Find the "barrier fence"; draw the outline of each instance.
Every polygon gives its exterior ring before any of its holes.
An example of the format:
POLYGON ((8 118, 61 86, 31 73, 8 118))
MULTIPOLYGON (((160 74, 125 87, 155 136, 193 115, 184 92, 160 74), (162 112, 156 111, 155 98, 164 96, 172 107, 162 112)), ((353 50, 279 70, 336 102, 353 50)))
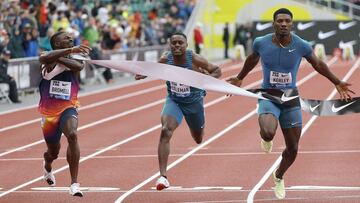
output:
MULTIPOLYGON (((8 74, 15 78, 19 91, 23 92, 26 91, 33 91, 37 89, 41 79, 40 70, 40 65, 37 57, 31 57, 27 58, 12 59, 9 61, 8 74)), ((148 47, 140 47, 123 50, 111 51, 107 50, 102 52, 102 59, 119 60, 128 60, 149 61, 156 62, 160 56, 163 52, 167 50, 167 46, 150 46, 148 47)), ((94 72, 93 68, 86 64, 85 71, 81 74, 81 78, 86 80, 94 77, 94 72)), ((116 74, 121 76, 123 74, 116 74)))

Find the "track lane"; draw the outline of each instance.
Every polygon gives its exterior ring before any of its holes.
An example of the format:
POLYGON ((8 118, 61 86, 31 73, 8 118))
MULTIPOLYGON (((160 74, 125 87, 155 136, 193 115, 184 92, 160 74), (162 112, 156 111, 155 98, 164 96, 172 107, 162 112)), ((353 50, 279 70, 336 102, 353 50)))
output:
MULTIPOLYGON (((128 146, 128 144, 123 148, 119 149, 119 151, 126 153, 128 149, 125 149, 129 146, 130 149, 132 149, 131 153, 140 152, 138 151, 142 149, 140 143, 144 141, 145 144, 149 146, 155 146, 157 145, 158 133, 154 133, 154 136, 144 136, 147 138, 145 141, 142 139, 136 140, 134 143, 130 142, 128 146), (148 140, 156 141, 151 143, 147 142, 148 140)), ((194 146, 193 142, 188 134, 188 132, 186 127, 187 126, 183 125, 181 126, 186 126, 181 130, 181 134, 185 134, 184 136, 180 137, 180 135, 176 137, 179 137, 177 141, 175 141, 175 136, 173 143, 178 143, 182 142, 182 138, 187 137, 188 137, 186 144, 182 143, 179 147, 174 148, 180 152, 185 150, 189 150, 188 147, 190 146, 194 146)), ((91 168, 94 170, 94 174, 98 173, 97 166, 99 165, 103 165, 107 168, 112 168, 116 164, 111 164, 112 162, 109 164, 106 162, 105 166, 101 160, 99 162, 93 163, 93 159, 92 161, 82 163, 81 167, 79 168, 91 168), (86 167, 87 163, 88 164, 93 166, 87 167, 86 167)), ((129 162, 125 162, 122 166, 121 164, 120 169, 124 168, 128 169, 124 171, 120 170, 121 174, 122 173, 128 174, 125 172, 129 171, 134 170, 133 165, 137 166, 138 161, 132 160, 129 162)), ((155 165, 154 170, 157 171, 157 165, 155 164, 157 159, 153 157, 151 161, 150 160, 151 165, 155 165)), ((89 193, 89 197, 87 192, 87 197, 95 198, 95 200, 98 196, 98 195, 91 193, 89 193)), ((59 173, 61 179, 62 175, 64 179, 67 180, 68 178, 66 173, 59 173)), ((187 169, 193 168, 193 167, 185 165, 181 164, 178 166, 183 166, 184 170, 187 169)), ((147 147, 149 148, 146 148, 148 152, 153 151, 155 150, 150 148, 152 147, 147 147)), ((100 181, 97 179, 101 179, 101 177, 97 177, 99 178, 94 178, 95 180, 93 181, 100 181)), ((133 179, 131 175, 128 175, 130 176, 125 176, 129 178, 129 179, 133 179)), ((37 183, 41 186, 43 186, 44 185, 40 182, 37 183)), ((152 193, 148 193, 146 194, 151 196, 154 194, 152 193)), ((159 119, 159 115, 155 113, 156 114, 156 118, 159 119)), ((111 174, 113 171, 109 172, 106 172, 106 174, 111 174)), ((184 178, 186 183, 189 178, 184 178)), ((226 112, 228 110, 223 109, 222 112, 226 112)), ((220 115, 222 115, 217 112, 213 114, 220 115)), ((244 143, 245 146, 249 146, 248 143, 244 143)), ((43 196, 52 196, 48 194, 47 194, 43 196)), ((36 164, 36 168, 38 167, 39 163, 36 164)), ((207 118, 209 114, 207 109, 207 118)), ((37 198, 43 199, 42 196, 37 198)), ((163 196, 161 197, 165 196, 165 200, 166 199, 166 195, 161 195, 163 196)), ((224 192, 219 192, 217 193, 221 194, 224 192)), ((203 196, 207 196, 207 194, 203 194, 203 196)), ((14 194, 19 195, 19 192, 14 194)), ((229 105, 225 105, 227 109, 227 107, 229 105)), ((207 121, 208 124, 211 121, 207 121)), ((272 192, 268 193, 272 195, 272 192)), ((180 174, 176 172, 175 172, 173 173, 180 174)), ((258 140, 258 135, 256 137, 258 140)), ((61 197, 65 196, 67 195, 63 195, 61 197)), ((244 129, 244 126, 241 128, 244 129)), ((135 174, 133 175, 137 175, 139 174, 135 174)), ((179 128, 177 131, 180 130, 179 128)), ((183 162, 186 163, 187 161, 183 162)), ((79 173, 82 174, 82 172, 79 173)), ((245 127, 247 130, 246 126, 245 127)), ((177 166, 176 169, 178 168, 177 166)), ((82 178, 83 179, 86 177, 82 178)), ((87 176, 86 179, 88 178, 87 176)))
MULTIPOLYGON (((259 143, 258 131, 256 128, 255 133, 252 129, 253 132, 248 135, 243 139, 245 140, 241 140, 242 146, 245 145, 245 149, 247 148, 246 147, 259 150, 259 143), (255 136, 255 140, 256 138, 255 144, 251 144, 250 147, 249 146, 249 142, 252 143, 247 139, 254 139, 255 136)), ((194 169, 194 166, 196 166, 195 168, 199 167, 199 163, 197 162, 192 162, 189 164, 185 164, 185 161, 184 163, 175 168, 173 173, 177 175, 176 179, 182 181, 182 182, 187 179, 192 179, 197 177, 185 177, 181 174, 188 174, 183 172, 187 168, 194 169), (179 169, 183 167, 183 170, 179 169), (178 177, 179 175, 180 173, 180 177, 178 177)), ((164 193, 156 193, 156 192, 151 195, 157 197, 152 199, 150 198, 146 200, 149 201, 154 201, 155 199, 159 200, 160 199, 169 199, 167 200, 174 198, 168 196, 168 193, 162 194, 164 193)), ((132 201, 136 201, 136 197, 137 198, 141 199, 146 197, 140 195, 140 194, 135 193, 137 194, 132 194, 127 201, 132 202, 132 201)), ((262 173, 261 172, 256 176, 248 175, 244 177, 245 181, 240 181, 236 183, 241 183, 243 182, 247 184, 248 179, 251 178, 261 177, 262 173)), ((323 77, 317 75, 315 78, 311 79, 311 80, 310 85, 307 85, 307 83, 304 83, 308 86, 313 86, 311 84, 313 84, 317 82, 318 78, 323 77)), ((259 167, 259 171, 265 171, 265 170, 268 166, 268 164, 264 164, 266 165, 262 167, 260 166, 255 166, 251 167, 254 169, 254 168, 258 169, 259 167)), ((236 143, 236 140, 239 139, 238 136, 235 135, 236 138, 231 140, 227 140, 223 146, 227 143, 236 143)), ((246 161, 240 161, 238 162, 245 163, 251 163, 255 161, 251 158, 246 158, 246 161)), ((179 192, 182 194, 175 193, 178 195, 182 195, 183 198, 186 199, 189 197, 187 192, 183 193, 179 192)), ((198 175, 203 173, 196 170, 198 172, 194 172, 194 171, 190 174, 194 174, 194 176, 200 176, 198 175)), ((144 190, 150 188, 153 184, 150 183, 150 185, 145 185, 144 190)), ((195 194, 191 193, 191 197, 197 201, 201 201, 201 199, 198 199, 194 198, 195 194)), ((246 124, 244 127, 243 125, 241 129, 243 132, 246 128, 246 126, 250 126, 250 125, 246 124)), ((193 181, 196 183, 192 186, 201 186, 201 183, 193 181)), ((257 121, 258 120, 254 119, 254 124, 252 125, 251 126, 257 126, 257 121)), ((219 179, 215 179, 220 182, 223 178, 224 177, 219 175, 219 179)), ((226 172, 221 172, 217 170, 219 174, 227 174, 227 170, 226 172)), ((247 190, 248 190, 255 184, 251 185, 251 183, 248 186, 247 190)), ((243 173, 247 173, 250 171, 246 169, 244 170, 240 170, 242 171, 246 171, 243 173)), ((269 163, 268 160, 262 160, 262 163, 265 162, 269 163)), ((276 137, 280 139, 281 135, 277 135, 276 137)), ((225 136, 224 139, 231 137, 232 136, 225 136)), ((237 177, 231 176, 230 175, 231 179, 233 179, 237 177)), ((204 167, 210 163, 208 162, 207 161, 204 167)), ((237 168, 237 166, 233 166, 235 167, 227 167, 230 168, 237 168)), ((231 147, 231 149, 236 149, 237 147, 231 147)), ((212 200, 209 196, 207 200, 212 200)), ((224 147, 223 147, 219 150, 222 151, 224 147)), ((219 167, 223 166, 220 163, 219 167)), ((146 193, 147 197, 150 195, 146 193)), ((241 147, 238 147, 238 149, 241 149, 241 147)), ((199 194, 200 197, 203 194, 199 194)), ((246 196, 244 196, 244 199, 246 199, 246 196)), ((214 144, 218 145, 217 142, 214 144)), ((272 192, 269 193, 272 195, 272 192)), ((209 176, 203 175, 207 177, 209 176)), ((192 158, 188 159, 191 160, 192 158)), ((306 120, 303 121, 306 122, 306 120)), ((318 89, 321 90, 323 89, 318 89)), ((206 179, 208 178, 203 178, 206 179)), ((238 186, 240 185, 235 185, 238 186)))
MULTIPOLYGON (((133 105, 133 108, 137 107, 137 105, 146 105, 154 100, 159 101, 159 98, 163 99, 165 94, 165 86, 155 86, 158 87, 164 87, 164 88, 152 90, 147 94, 140 95, 136 97, 130 97, 130 100, 117 100, 107 104, 98 106, 93 109, 88 108, 88 105, 83 107, 85 113, 81 113, 83 111, 80 111, 80 124, 79 130, 83 129, 81 126, 84 119, 81 118, 90 119, 96 117, 95 121, 105 118, 114 114, 114 108, 128 107, 128 105, 133 105), (103 114, 107 112, 107 116, 103 114)), ((0 148, 4 152, 0 153, 0 157, 14 152, 18 151, 18 148, 14 148, 19 145, 22 146, 30 142, 32 143, 27 146, 21 147, 20 150, 39 144, 43 142, 43 139, 39 140, 38 141, 39 137, 34 135, 41 135, 41 129, 37 126, 39 126, 39 121, 30 125, 25 129, 32 129, 30 130, 26 130, 26 133, 22 133, 25 128, 15 128, 1 133, 5 136, 0 137, 0 144, 2 140, 8 145, 4 145, 4 148, 0 148), (36 126, 34 129, 34 124, 36 126), (24 140, 26 142, 21 142, 24 140), (33 139, 33 141, 30 140, 33 139)), ((230 68, 225 68, 225 72, 224 76, 229 76, 234 74, 233 66, 229 67, 230 68)), ((127 97, 125 95, 120 97, 127 97)), ((154 81, 157 83, 160 81, 154 81)), ((96 103, 102 103, 102 101, 96 103)), ((94 103, 90 104, 93 105, 94 103)))
MULTIPOLYGON (((350 76, 355 73, 351 71, 353 71, 357 69, 353 69, 358 67, 360 61, 354 61, 351 63, 353 63, 351 67, 340 69, 335 69, 334 71, 336 75, 343 80, 348 80, 348 77, 352 77, 350 76)), ((275 162, 268 171, 267 169, 265 176, 264 174, 264 176, 257 184, 252 190, 248 197, 248 202, 252 202, 253 197, 252 195, 256 194, 257 186, 262 185, 263 178, 268 177, 271 175, 271 171, 273 171, 275 167, 275 162)), ((330 84, 328 88, 328 91, 323 91, 325 90, 324 88, 317 90, 318 94, 322 94, 326 93, 326 96, 323 98, 330 99, 336 95, 336 91, 331 83, 330 84)), ((312 115, 308 123, 303 123, 304 128, 303 126, 302 139, 305 134, 309 134, 306 132, 312 124, 316 121, 318 117, 312 115)), ((312 88, 310 87, 308 88, 314 91, 315 90, 316 91, 314 88, 315 83, 312 88)), ((338 67, 341 67, 339 63, 335 65, 338 67)), ((277 162, 279 161, 279 157, 276 161, 277 162)), ((272 180, 268 181, 266 182, 272 182, 272 180)), ((292 169, 290 167, 289 171, 292 169)), ((266 186, 266 183, 263 185, 266 186)))
MULTIPOLYGON (((240 102, 234 102, 233 104, 238 107, 230 108, 227 106, 229 105, 225 105, 226 107, 226 109, 233 109, 233 111, 238 110, 246 110, 248 111, 254 108, 256 103, 255 101, 248 98, 240 98, 244 100, 248 99, 248 101, 252 102, 252 107, 250 107, 240 108, 239 105, 240 102)), ((217 124, 208 124, 210 127, 218 125, 218 121, 216 121, 215 117, 213 117, 209 116, 209 118, 215 119, 215 123, 217 124)), ((304 72, 309 72, 309 70, 305 69, 302 68, 301 73, 304 72)), ((131 196, 129 200, 126 200, 130 202, 137 200, 132 199, 133 196, 131 196)), ((173 170, 177 170, 177 169, 182 167, 183 164, 178 166, 173 170)), ((230 115, 234 116, 234 115, 236 116, 241 115, 243 114, 237 114, 235 113, 230 115)), ((261 78, 261 73, 259 73, 257 78, 261 78)), ((147 201, 156 201, 153 199, 147 199, 147 201)), ((147 188, 151 187, 147 184, 147 185, 144 186, 147 188)), ((173 143, 175 143, 177 145, 179 144, 174 140, 173 143)), ((229 112, 227 111, 220 111, 222 112, 226 112, 225 114, 229 112)), ((137 194, 132 194, 136 197, 133 198, 136 198, 137 194)), ((183 132, 176 132, 180 134, 183 132)), ((220 118, 223 118, 223 116, 220 116, 220 118)), ((152 184, 150 183, 152 185, 154 184, 152 180, 152 184)), ((235 97, 233 98, 240 99, 236 97, 235 97)), ((207 132, 209 129, 208 128, 207 126, 207 132)), ((182 173, 180 172, 180 174, 184 174, 182 173)), ((171 147, 174 148, 174 147, 175 146, 171 147)), ((194 168, 192 167, 191 167, 189 168, 194 168)), ((158 194, 161 195, 161 193, 158 194)), ((167 199, 167 197, 164 198, 167 199)), ((165 193, 164 196, 166 195, 165 193)), ((245 81, 247 81, 246 79, 245 81)), ((225 108, 224 106, 223 108, 225 108)), ((174 137, 173 139, 175 139, 174 137)), ((177 172, 176 174, 178 174, 177 172)), ((183 179, 185 179, 184 177, 183 179)), ((176 150, 176 147, 175 148, 176 150)))

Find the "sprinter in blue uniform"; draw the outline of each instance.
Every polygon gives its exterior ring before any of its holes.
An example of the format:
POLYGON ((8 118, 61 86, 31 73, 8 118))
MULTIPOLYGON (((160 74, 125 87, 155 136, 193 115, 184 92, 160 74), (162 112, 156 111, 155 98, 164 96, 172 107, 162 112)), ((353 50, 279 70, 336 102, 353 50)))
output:
MULTIPOLYGON (((203 138, 205 121, 204 112, 203 99, 206 93, 204 90, 173 82, 168 81, 166 82, 168 95, 161 114, 161 118, 162 128, 158 148, 158 153, 160 176, 156 183, 157 190, 162 190, 169 187, 170 185, 166 175, 166 171, 169 153, 170 153, 170 140, 175 130, 180 124, 183 117, 184 117, 189 127, 191 135, 197 144, 201 143, 203 138)), ((163 54, 159 60, 159 63, 164 63, 181 67, 203 73, 217 78, 221 76, 221 69, 217 66, 208 62, 206 59, 199 55, 194 53, 190 50, 187 50, 187 38, 185 34, 176 31, 170 38, 170 51, 163 54)), ((146 76, 136 75, 135 79, 142 79, 146 76)))
MULTIPOLYGON (((238 76, 228 80, 230 83, 240 87, 245 76, 254 68, 261 58, 261 62, 263 71, 263 81, 262 88, 272 91, 282 90, 284 93, 281 99, 284 102, 297 98, 298 100, 298 96, 285 96, 287 91, 297 91, 296 82, 296 78, 300 63, 303 57, 309 62, 316 71, 327 78, 334 84, 340 95, 344 99, 351 98, 349 94, 352 91, 347 88, 351 85, 339 80, 335 75, 331 73, 325 63, 315 56, 309 43, 299 37, 291 32, 293 25, 293 15, 287 8, 282 8, 274 12, 273 17, 273 27, 275 32, 255 39, 253 45, 253 53, 248 56, 242 69, 238 76)), ((277 198, 281 199, 285 198, 285 189, 283 175, 295 160, 298 150, 298 145, 301 134, 302 126, 301 110, 300 106, 290 106, 283 104, 274 103, 268 100, 259 100, 259 109, 258 109, 261 140, 261 148, 267 153, 271 152, 273 143, 272 142, 279 122, 285 139, 286 147, 282 154, 282 159, 280 164, 273 174, 275 185, 274 191, 277 198)))

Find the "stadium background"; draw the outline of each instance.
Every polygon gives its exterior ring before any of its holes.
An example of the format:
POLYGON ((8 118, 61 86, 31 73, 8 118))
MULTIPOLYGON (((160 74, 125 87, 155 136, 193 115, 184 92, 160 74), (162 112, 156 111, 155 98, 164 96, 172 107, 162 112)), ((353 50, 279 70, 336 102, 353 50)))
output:
MULTIPOLYGON (((237 25, 243 25, 252 39, 258 36, 272 31, 271 25, 261 31, 256 29, 256 25, 271 22, 273 10, 285 6, 293 10, 295 23, 294 32, 313 44, 320 43, 325 45, 326 54, 332 54, 334 49, 345 43, 350 43, 356 55, 359 50, 359 32, 360 26, 357 19, 358 9, 354 3, 352 9, 345 7, 347 2, 332 4, 330 0, 326 5, 321 5, 322 1, 308 1, 274 0, 270 1, 252 0, 211 0, 197 1, 193 0, 185 1, 151 1, 147 0, 115 1, 117 4, 110 1, 89 1, 84 5, 82 1, 59 1, 44 3, 30 3, 26 1, 12 1, 2 1, 3 14, 2 29, 2 40, 6 36, 10 39, 7 46, 1 45, 0 49, 8 49, 14 53, 10 62, 9 74, 15 78, 21 91, 30 92, 35 90, 39 81, 37 55, 42 51, 49 50, 48 35, 61 28, 77 35, 77 43, 88 43, 102 53, 100 57, 104 59, 111 59, 130 60, 136 57, 140 60, 155 61, 166 48, 166 39, 172 30, 182 30, 188 35, 190 48, 194 48, 193 31, 196 25, 200 23, 204 38, 204 47, 203 54, 213 60, 221 59, 223 55, 223 47, 222 36, 224 24, 228 21, 230 32, 230 56, 235 57, 233 41, 237 25), (33 56, 18 58, 22 54, 15 54, 23 47, 32 47, 33 40, 37 41, 36 50, 22 52, 33 52, 33 56), (24 34, 21 30, 28 33, 28 27, 38 32, 35 38, 26 45, 24 34), (308 29, 299 31, 297 24, 314 21, 315 25, 308 29), (354 21, 354 25, 345 30, 338 30, 339 21, 344 23, 354 21), (333 36, 320 40, 317 35, 321 32, 328 32, 335 31, 333 36), (96 18, 97 32, 89 28, 96 18), (106 18, 98 17, 104 13, 108 13, 106 18), (15 35, 16 30, 20 32, 20 36, 15 35), (45 11, 47 17, 41 17, 45 11), (109 39, 109 35, 114 37, 116 39, 109 39), (13 22, 14 28, 9 22, 13 22)), ((98 72, 88 67, 82 74, 85 83, 94 81, 94 77, 98 72)), ((243 44, 247 53, 251 50, 251 40, 243 44)), ((115 76, 124 76, 120 72, 115 76)))
MULTIPOLYGON (((11 59, 9 73, 16 78, 21 94, 22 104, 11 104, 2 98, 0 105, 0 202, 86 202, 112 202, 134 187, 149 179, 123 202, 245 202, 251 192, 283 149, 284 145, 281 133, 276 135, 273 154, 264 154, 259 147, 258 127, 255 110, 256 100, 245 97, 233 97, 229 100, 222 94, 208 92, 206 99, 206 111, 207 127, 204 145, 195 145, 185 125, 181 125, 172 140, 171 169, 169 175, 173 188, 163 192, 153 191, 154 181, 150 178, 158 171, 156 149, 159 133, 159 115, 166 92, 163 81, 149 80, 135 82, 131 74, 113 71, 114 82, 105 82, 103 75, 105 68, 88 67, 82 74, 82 82, 79 136, 81 148, 80 180, 85 192, 85 199, 74 199, 67 193, 69 177, 66 161, 66 139, 62 139, 62 148, 59 159, 55 164, 58 185, 54 188, 47 188, 41 180, 41 168, 43 148, 38 112, 36 108, 39 97, 37 90, 39 77, 37 56, 23 58, 11 59)), ((342 39, 344 43, 350 42, 358 54, 359 24, 355 5, 349 9, 347 2, 358 3, 358 1, 334 1, 250 0, 176 0, 170 1, 128 0, 124 1, 101 1, 106 9, 111 4, 123 10, 119 22, 126 27, 117 30, 116 21, 110 19, 106 21, 108 27, 102 29, 123 37, 119 46, 112 50, 101 49, 102 59, 156 61, 160 54, 167 49, 166 38, 162 37, 166 31, 183 30, 188 36, 190 48, 194 47, 192 36, 195 25, 201 25, 205 40, 202 55, 221 66, 224 73, 223 79, 237 74, 244 60, 237 58, 234 40, 236 24, 243 25, 249 36, 244 47, 248 53, 253 38, 271 30, 267 23, 272 20, 272 12, 279 7, 288 7, 295 13, 295 31, 307 40, 314 43, 323 43, 328 54, 326 62, 336 75, 352 83, 354 91, 359 95, 359 58, 344 61, 341 57, 331 55, 342 39), (143 34, 131 31, 139 27, 128 22, 138 22, 140 15, 144 26, 151 25, 157 28, 156 40, 152 41, 143 34), (224 59, 222 36, 225 22, 230 23, 230 59, 224 59), (191 15, 185 17, 187 12, 177 15, 179 10, 194 2, 191 15), (149 19, 149 11, 157 5, 159 9, 153 25, 149 19), (319 31, 333 33, 330 39, 319 41, 319 31), (310 27, 300 32, 297 27, 301 23, 310 27), (339 31, 340 22, 346 25, 348 31, 339 31), (165 17, 175 5, 175 14, 165 17), (186 20, 175 20, 180 16, 186 20), (264 29, 259 32, 256 27, 264 29)), ((286 175, 286 183, 289 190, 286 202, 357 202, 359 198, 358 188, 360 170, 358 159, 360 137, 355 135, 359 133, 358 115, 314 118, 305 113, 303 117, 306 136, 302 138, 299 156, 295 164, 286 175)), ((298 75, 300 93, 306 98, 331 99, 335 94, 333 85, 313 70, 308 63, 302 63, 298 75)), ((97 5, 94 1, 71 1, 67 4, 60 1, 2 1, 2 17, 9 14, 9 20, 28 15, 24 11, 12 16, 10 6, 32 6, 27 3, 53 2, 61 11, 75 9, 72 5, 88 6, 97 5)), ((273 182, 269 177, 257 191, 255 201, 276 201, 272 190, 273 182)), ((257 66, 244 83, 244 88, 256 88, 261 82, 261 69, 257 66)), ((0 88, 6 92, 6 85, 1 84, 0 88)), ((95 11, 103 10, 99 4, 95 11)), ((116 8, 113 14, 120 15, 116 8)), ((25 22, 22 27, 29 29, 25 22)))

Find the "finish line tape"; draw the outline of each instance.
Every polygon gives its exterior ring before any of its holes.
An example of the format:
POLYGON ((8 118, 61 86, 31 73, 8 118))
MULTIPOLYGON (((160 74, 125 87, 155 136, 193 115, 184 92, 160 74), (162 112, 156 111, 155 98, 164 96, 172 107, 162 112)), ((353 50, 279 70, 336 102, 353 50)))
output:
POLYGON ((140 61, 89 60, 84 58, 76 58, 79 60, 83 60, 98 65, 110 68, 135 74, 143 75, 155 78, 179 83, 205 90, 235 95, 251 97, 261 99, 268 99, 276 103, 293 106, 296 105, 301 105, 302 110, 311 114, 319 116, 326 116, 343 115, 353 113, 360 113, 360 97, 353 98, 352 100, 344 101, 339 99, 333 100, 313 100, 300 98, 297 92, 293 90, 287 91, 275 90, 275 93, 269 93, 268 91, 261 89, 252 89, 248 91, 239 87, 233 85, 227 82, 198 72, 175 66, 161 63, 140 61))
POLYGON ((136 61, 123 61, 101 60, 89 60, 89 62, 98 65, 118 70, 132 73, 142 75, 149 76, 155 78, 179 83, 184 84, 201 89, 229 94, 252 97, 256 98, 265 99, 264 97, 258 95, 233 85, 222 80, 217 79, 213 77, 194 71, 179 67, 166 64, 152 62, 136 61))

